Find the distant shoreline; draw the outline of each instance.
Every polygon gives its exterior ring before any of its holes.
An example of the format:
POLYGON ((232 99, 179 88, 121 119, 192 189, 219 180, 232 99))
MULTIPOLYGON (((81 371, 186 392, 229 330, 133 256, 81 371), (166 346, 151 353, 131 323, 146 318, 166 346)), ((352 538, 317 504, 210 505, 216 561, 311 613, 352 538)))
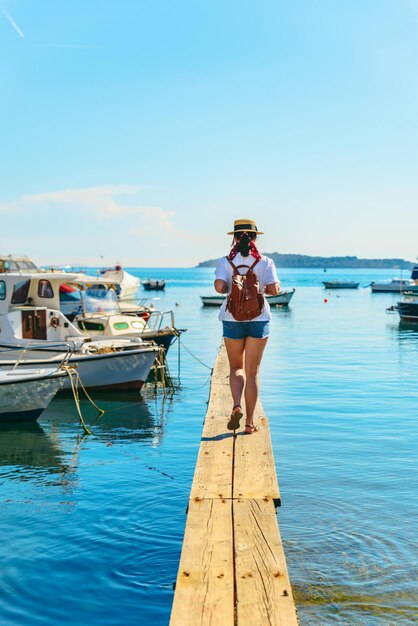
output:
MULTIPOLYGON (((369 259, 359 258, 355 256, 331 257, 324 257, 295 254, 266 253, 265 255, 272 259, 277 267, 284 268, 334 269, 363 269, 367 268, 378 269, 412 269, 415 263, 402 259, 395 258, 387 259, 369 259)), ((200 263, 195 267, 215 267, 219 259, 211 259, 200 263)))

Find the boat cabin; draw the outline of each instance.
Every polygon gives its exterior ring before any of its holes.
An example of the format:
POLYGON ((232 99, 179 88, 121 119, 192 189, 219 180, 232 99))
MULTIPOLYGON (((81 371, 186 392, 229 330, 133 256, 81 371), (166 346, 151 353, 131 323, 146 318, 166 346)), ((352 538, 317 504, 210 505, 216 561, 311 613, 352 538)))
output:
POLYGON ((41 273, 43 270, 32 261, 32 260, 25 256, 7 255, 9 256, 0 256, 0 273, 16 272, 35 273, 41 273))
POLYGON ((0 342, 21 339, 26 341, 37 340, 44 340, 56 342, 61 342, 79 338, 84 342, 86 338, 84 334, 69 321, 61 312, 59 294, 61 285, 66 283, 76 276, 64 273, 47 272, 37 273, 12 273, 0 274, 0 342))
POLYGON ((90 277, 79 277, 75 284, 80 288, 81 312, 74 317, 73 321, 76 326, 83 331, 93 335, 123 336, 136 335, 145 330, 147 319, 134 314, 129 315, 122 313, 116 291, 112 286, 112 280, 107 281, 101 277, 96 280, 90 280, 90 277))

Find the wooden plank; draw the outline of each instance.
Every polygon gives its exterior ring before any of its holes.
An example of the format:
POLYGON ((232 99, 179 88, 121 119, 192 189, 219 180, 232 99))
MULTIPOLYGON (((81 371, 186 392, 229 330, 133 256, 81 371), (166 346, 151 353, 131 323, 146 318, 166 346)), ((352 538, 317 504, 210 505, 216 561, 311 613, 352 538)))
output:
POLYGON ((199 452, 190 496, 191 500, 209 498, 209 499, 218 498, 232 498, 232 474, 233 452, 233 436, 228 434, 223 439, 222 437, 207 441, 202 440, 199 452))
POLYGON ((298 622, 276 517, 274 504, 271 500, 255 499, 234 499, 233 504, 233 514, 235 538, 235 561, 237 604, 237 626, 297 626, 298 622))
POLYGON ((244 419, 236 437, 226 427, 232 405, 229 384, 229 368, 226 350, 222 347, 216 360, 212 377, 210 395, 189 503, 189 510, 171 618, 170 626, 297 626, 297 619, 275 512, 275 505, 280 497, 268 423, 261 404, 257 404, 254 422, 260 426, 260 431, 251 435, 244 435, 244 419))
POLYGON ((230 406, 229 373, 229 367, 227 361, 225 347, 219 353, 216 360, 211 384, 210 397, 204 424, 202 437, 190 496, 192 500, 196 498, 232 498, 232 473, 234 440, 232 431, 227 430, 226 425, 229 418, 226 408, 230 406))
POLYGON ((254 423, 259 426, 259 431, 250 435, 240 430, 237 434, 235 445, 234 468, 234 479, 233 498, 266 498, 273 499, 276 505, 280 505, 280 495, 267 417, 264 413, 260 401, 255 408, 254 423))
POLYGON ((214 370, 215 377, 211 380, 217 384, 229 385, 229 364, 226 351, 225 345, 223 341, 220 347, 215 361, 214 370))
POLYGON ((233 562, 232 505, 232 500, 208 500, 195 501, 190 502, 173 606, 171 615, 170 626, 234 626, 234 585, 233 562))

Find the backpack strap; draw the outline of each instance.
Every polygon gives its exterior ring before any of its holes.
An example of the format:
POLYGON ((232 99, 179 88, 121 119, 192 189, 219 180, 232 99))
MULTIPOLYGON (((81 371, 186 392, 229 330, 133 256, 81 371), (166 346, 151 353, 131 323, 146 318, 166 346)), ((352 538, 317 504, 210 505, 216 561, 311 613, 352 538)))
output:
POLYGON ((238 273, 238 269, 237 268, 231 260, 227 257, 226 258, 232 267, 234 272, 234 274, 237 274, 238 273))
POLYGON ((232 267, 234 271, 234 273, 238 273, 238 268, 241 267, 249 267, 247 268, 253 270, 255 266, 256 266, 260 259, 255 259, 255 260, 251 266, 244 265, 236 266, 234 264, 229 258, 227 255, 226 258, 232 267))

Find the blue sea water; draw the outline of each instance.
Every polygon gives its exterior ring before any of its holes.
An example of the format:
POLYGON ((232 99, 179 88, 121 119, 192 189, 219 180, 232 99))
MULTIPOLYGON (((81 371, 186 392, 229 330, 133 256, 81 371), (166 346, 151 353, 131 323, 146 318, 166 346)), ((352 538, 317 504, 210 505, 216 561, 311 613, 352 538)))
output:
MULTIPOLYGON (((283 288, 297 287, 289 309, 273 309, 272 333, 261 370, 261 399, 269 419, 282 499, 278 519, 301 625, 398 626, 418 624, 418 469, 418 329, 400 326, 398 316, 386 314, 386 308, 398 300, 395 294, 370 294, 370 281, 394 277, 392 272, 380 270, 279 270, 283 288), (359 290, 327 292, 320 287, 322 279, 360 280, 359 290)), ((213 269, 136 269, 131 271, 141 277, 167 278, 166 292, 155 294, 155 307, 175 310, 177 327, 189 329, 181 338, 185 347, 180 350, 180 386, 171 400, 149 388, 142 393, 95 393, 94 398, 106 413, 98 420, 89 406, 83 403, 83 411, 94 435, 82 438, 74 406, 68 397, 57 397, 35 425, 0 427, 0 527, 1 531, 0 618, 1 626, 84 626, 89 623, 104 626, 168 625, 186 517, 185 513, 198 450, 209 389, 209 376, 221 338, 216 309, 202 308, 199 296, 212 293, 213 269)), ((178 376, 178 346, 173 344, 169 356, 172 375, 178 376)))

